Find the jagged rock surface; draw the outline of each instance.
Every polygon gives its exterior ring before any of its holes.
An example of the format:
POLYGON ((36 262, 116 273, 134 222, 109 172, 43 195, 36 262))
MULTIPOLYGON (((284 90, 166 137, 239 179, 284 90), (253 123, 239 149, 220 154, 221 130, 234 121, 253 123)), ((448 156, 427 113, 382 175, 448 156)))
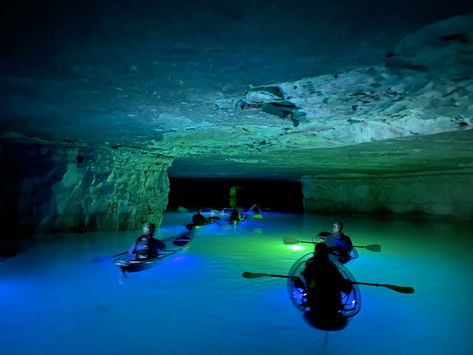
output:
POLYGON ((69 63, 67 69, 50 75, 10 72, 1 77, 2 160, 14 173, 4 178, 14 189, 3 187, 6 198, 3 208, 5 221, 17 219, 27 229, 43 231, 105 229, 133 229, 146 220, 159 221, 167 203, 168 175, 198 177, 250 177, 305 180, 305 200, 307 210, 335 210, 342 205, 346 210, 360 211, 345 196, 363 200, 370 210, 389 209, 395 212, 415 211, 417 205, 425 203, 424 212, 467 216, 473 202, 473 198, 466 193, 453 208, 460 188, 466 186, 462 177, 473 177, 473 15, 449 19, 432 25, 405 37, 380 64, 354 68, 298 80, 254 86, 239 95, 234 94, 236 88, 215 87, 218 75, 233 73, 236 68, 228 65, 208 72, 211 78, 199 73, 198 63, 191 61, 181 68, 168 59, 188 52, 202 63, 222 52, 217 48, 201 51, 177 44, 170 53, 164 48, 156 52, 165 56, 144 65, 146 49, 116 66, 103 48, 91 46, 57 56, 55 64, 69 63), (431 199, 441 201, 441 207, 419 196, 403 205, 398 200, 406 193, 393 179, 393 173, 406 175, 402 184, 413 186, 423 185, 417 174, 420 170, 426 172, 431 199), (331 183, 312 188, 314 179, 354 179, 359 182, 360 175, 367 179, 363 183, 371 193, 348 194, 350 184, 339 194, 332 192, 331 183), (373 176, 394 188, 385 190, 368 183, 373 176), (445 176, 455 176, 454 187, 444 180, 433 178, 439 172, 445 176), (441 197, 448 191, 458 191, 450 198, 441 197), (206 84, 213 89, 201 90, 206 84))
POLYGON ((21 177, 20 181, 12 178, 9 185, 2 185, 2 194, 12 205, 2 205, 2 224, 24 232, 48 233, 62 231, 70 231, 81 232, 91 230, 133 230, 138 228, 145 222, 161 223, 162 213, 166 209, 169 186, 167 171, 170 162, 169 158, 156 156, 140 150, 123 148, 109 149, 93 149, 89 147, 66 144, 59 145, 42 142, 31 144, 3 142, 0 147, 1 159, 12 159, 10 167, 10 175, 21 177))

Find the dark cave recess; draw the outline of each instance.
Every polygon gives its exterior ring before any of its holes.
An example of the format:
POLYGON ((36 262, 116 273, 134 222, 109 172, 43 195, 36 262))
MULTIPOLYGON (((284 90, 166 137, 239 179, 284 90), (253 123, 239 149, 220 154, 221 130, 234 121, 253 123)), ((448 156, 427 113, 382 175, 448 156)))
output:
POLYGON ((168 210, 174 210, 180 207, 184 207, 193 210, 203 207, 207 207, 219 209, 231 207, 233 200, 236 207, 245 209, 256 203, 264 210, 287 212, 299 212, 303 211, 303 199, 301 183, 296 181, 263 180, 243 179, 203 179, 181 178, 170 178, 170 188, 168 210))

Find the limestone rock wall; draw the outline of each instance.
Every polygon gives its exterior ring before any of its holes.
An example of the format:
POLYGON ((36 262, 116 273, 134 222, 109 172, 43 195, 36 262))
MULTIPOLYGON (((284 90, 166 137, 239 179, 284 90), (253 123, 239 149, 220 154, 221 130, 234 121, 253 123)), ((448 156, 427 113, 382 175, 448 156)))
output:
POLYGON ((1 163, 9 173, 2 176, 1 193, 5 197, 1 205, 2 220, 14 230, 28 232, 47 233, 63 231, 116 230, 129 230, 138 228, 146 221, 161 224, 162 214, 168 203, 169 182, 167 174, 167 169, 171 163, 170 159, 137 149, 122 147, 96 149, 86 146, 60 145, 2 142, 0 146, 1 163))
POLYGON ((423 214, 455 217, 469 219, 473 219, 473 171, 462 171, 458 172, 444 172, 432 174, 426 173, 390 175, 376 177, 360 176, 349 176, 309 178, 302 179, 304 198, 304 207, 306 211, 325 213, 370 213, 423 214))

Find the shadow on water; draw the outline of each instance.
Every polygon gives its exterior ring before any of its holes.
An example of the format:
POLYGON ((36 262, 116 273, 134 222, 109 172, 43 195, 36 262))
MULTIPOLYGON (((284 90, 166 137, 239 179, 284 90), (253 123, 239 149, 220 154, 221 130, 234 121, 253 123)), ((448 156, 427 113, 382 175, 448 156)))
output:
POLYGON ((18 247, 14 246, 2 246, 0 249, 0 257, 5 258, 11 257, 15 256, 20 253, 22 249, 18 247))
POLYGON ((13 234, 9 234, 9 235, 0 240, 0 262, 7 260, 7 259, 15 257, 25 251, 28 245, 32 243, 32 238, 24 236, 16 236, 13 234))

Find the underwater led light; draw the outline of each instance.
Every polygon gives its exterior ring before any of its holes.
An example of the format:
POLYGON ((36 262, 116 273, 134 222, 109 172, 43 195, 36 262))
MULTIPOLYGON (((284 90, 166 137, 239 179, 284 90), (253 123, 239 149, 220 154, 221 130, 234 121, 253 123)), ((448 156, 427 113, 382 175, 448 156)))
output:
POLYGON ((290 249, 296 251, 300 251, 306 249, 302 246, 298 245, 291 245, 287 247, 290 249))

